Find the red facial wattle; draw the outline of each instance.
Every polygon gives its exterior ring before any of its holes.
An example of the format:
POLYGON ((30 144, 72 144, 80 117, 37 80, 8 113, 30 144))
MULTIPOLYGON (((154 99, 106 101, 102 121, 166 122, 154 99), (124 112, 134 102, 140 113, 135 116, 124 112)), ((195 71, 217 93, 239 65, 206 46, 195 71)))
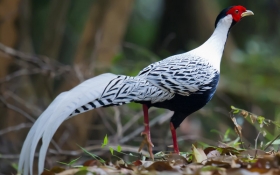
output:
POLYGON ((240 6, 235 6, 228 10, 229 11, 225 14, 230 15, 228 14, 232 15, 232 17, 235 22, 239 22, 240 21, 242 17, 242 13, 246 12, 246 8, 242 6, 238 5, 240 6))

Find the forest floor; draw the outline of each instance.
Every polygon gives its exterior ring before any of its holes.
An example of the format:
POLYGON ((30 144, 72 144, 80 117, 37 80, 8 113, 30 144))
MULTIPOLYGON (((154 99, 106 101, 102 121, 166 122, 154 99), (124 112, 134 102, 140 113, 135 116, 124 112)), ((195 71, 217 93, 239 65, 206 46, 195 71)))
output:
MULTIPOLYGON (((73 160, 68 163, 58 162, 63 166, 56 166, 49 170, 45 170, 41 175, 111 175, 115 174, 128 175, 140 174, 155 175, 159 174, 178 175, 256 175, 260 174, 269 175, 280 175, 280 154, 279 150, 275 150, 280 143, 279 135, 272 139, 266 144, 261 144, 259 147, 257 142, 260 135, 266 136, 268 132, 263 127, 273 124, 279 128, 279 124, 275 122, 241 109, 233 107, 230 113, 231 118, 235 126, 235 132, 239 135, 236 139, 225 142, 223 141, 218 141, 216 146, 210 146, 202 143, 198 144, 193 144, 191 148, 188 152, 180 152, 180 155, 166 152, 159 152, 154 155, 154 160, 151 160, 148 155, 139 154, 123 152, 120 145, 115 148, 109 147, 107 134, 105 137, 101 148, 108 147, 112 156, 117 161, 105 161, 100 157, 89 152, 85 149, 81 148, 91 159, 85 159, 84 163, 77 159, 73 160), (244 117, 252 123, 258 126, 259 133, 256 139, 254 148, 251 147, 245 148, 242 139, 242 130, 241 126, 237 124, 236 119, 237 115, 244 117), (121 158, 122 157, 130 157, 130 160, 121 158), (76 165, 79 161, 83 165, 76 165), (269 147, 270 151, 266 151, 269 147)), ((224 140, 227 140, 227 134, 224 135, 224 140)), ((141 144, 140 151, 143 147, 143 144, 141 144)))
MULTIPOLYGON (((54 167, 50 170, 45 170, 42 175, 96 175, 108 175, 119 174, 123 175, 146 174, 153 175, 162 174, 179 175, 183 174, 192 175, 253 175, 261 174, 270 175, 276 175, 280 174, 280 153, 272 151, 266 152, 262 150, 254 149, 239 149, 222 144, 218 147, 214 147, 210 146, 204 149, 196 148, 194 144, 190 153, 171 154, 159 153, 155 154, 155 161, 150 160, 143 156, 142 158, 129 163, 120 158, 115 162, 106 162, 99 157, 92 155, 94 159, 86 160, 82 166, 71 166, 67 169, 60 167, 54 167)), ((75 163, 73 162, 69 164, 75 163)))

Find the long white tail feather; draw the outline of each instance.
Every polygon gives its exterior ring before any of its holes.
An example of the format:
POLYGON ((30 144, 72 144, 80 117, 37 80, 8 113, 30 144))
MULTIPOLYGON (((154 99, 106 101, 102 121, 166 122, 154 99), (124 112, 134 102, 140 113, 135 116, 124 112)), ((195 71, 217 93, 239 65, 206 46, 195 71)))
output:
POLYGON ((32 175, 34 155, 38 142, 42 137, 43 144, 40 150, 39 157, 39 161, 38 170, 39 174, 43 171, 44 163, 46 152, 52 137, 62 122, 69 118, 71 113, 76 109, 100 97, 105 88, 109 83, 113 79, 119 76, 112 74, 103 74, 88 80, 82 83, 71 90, 60 94, 41 115, 37 120, 31 129, 25 141, 20 155, 19 166, 19 171, 24 170, 24 175, 32 175))
POLYGON ((34 156, 39 141, 42 137, 42 145, 40 149, 39 156, 38 170, 39 174, 43 172, 44 162, 49 144, 55 132, 62 123, 69 118, 92 109, 104 106, 116 105, 120 105, 134 101, 150 101, 153 103, 170 99, 174 97, 174 94, 156 87, 148 81, 141 77, 117 76, 117 75, 106 73, 90 79, 82 83, 69 91, 60 94, 41 115, 37 120, 31 129, 24 143, 21 153, 19 163, 19 171, 24 170, 24 175, 32 175, 34 156))
POLYGON ((29 169, 30 169, 31 175, 32 173, 31 168, 32 170, 32 163, 29 168, 28 161, 33 162, 34 153, 36 148, 35 146, 34 151, 32 151, 31 145, 36 142, 38 143, 39 140, 42 135, 43 134, 39 132, 41 131, 41 132, 45 131, 43 129, 38 131, 37 133, 38 128, 40 128, 44 126, 44 125, 39 127, 39 125, 41 125, 45 123, 50 118, 46 117, 43 117, 48 115, 48 113, 53 113, 53 112, 58 104, 60 102, 64 99, 63 98, 67 96, 67 92, 63 92, 65 93, 61 93, 50 105, 47 110, 45 110, 37 120, 31 129, 24 143, 20 156, 19 165, 18 164, 19 170, 25 169, 24 170, 24 174, 29 174, 29 169), (38 139, 37 140, 35 136, 37 136, 38 139))

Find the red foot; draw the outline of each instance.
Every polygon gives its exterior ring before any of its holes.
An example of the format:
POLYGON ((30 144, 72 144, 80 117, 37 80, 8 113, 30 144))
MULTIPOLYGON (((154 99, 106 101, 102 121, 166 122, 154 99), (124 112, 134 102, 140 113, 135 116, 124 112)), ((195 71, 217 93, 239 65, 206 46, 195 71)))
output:
POLYGON ((153 143, 151 142, 150 131, 143 131, 142 133, 141 131, 141 136, 142 136, 145 135, 143 136, 147 139, 146 140, 151 147, 154 147, 153 143))
POLYGON ((144 122, 145 128, 143 132, 140 134, 145 136, 144 137, 144 138, 140 146, 138 151, 140 152, 144 146, 145 145, 147 145, 149 154, 152 159, 153 160, 154 160, 154 156, 152 152, 152 147, 154 147, 153 143, 151 141, 150 133, 149 122, 148 113, 148 109, 147 105, 143 105, 144 118, 144 122))
POLYGON ((152 160, 154 160, 154 156, 152 152, 152 148, 154 147, 153 143, 151 142, 150 133, 146 131, 144 131, 140 134, 144 136, 144 138, 140 146, 139 151, 139 153, 146 144, 148 148, 148 151, 152 160))
POLYGON ((174 151, 176 154, 179 154, 179 150, 177 141, 176 130, 174 127, 173 123, 171 121, 170 124, 170 129, 172 136, 173 143, 174 151))

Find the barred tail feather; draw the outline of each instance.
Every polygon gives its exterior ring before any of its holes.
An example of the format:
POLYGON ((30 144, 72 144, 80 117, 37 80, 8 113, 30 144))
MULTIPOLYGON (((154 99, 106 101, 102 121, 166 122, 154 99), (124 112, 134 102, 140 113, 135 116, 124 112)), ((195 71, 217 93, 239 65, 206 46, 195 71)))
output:
POLYGON ((32 175, 34 155, 39 141, 42 137, 42 145, 39 154, 39 162, 38 167, 39 175, 43 170, 44 166, 44 162, 49 144, 54 134, 60 125, 67 119, 78 114, 100 107, 104 107, 114 105, 120 105, 131 102, 149 101, 154 103, 170 99, 174 97, 174 94, 156 87, 148 81, 141 77, 117 76, 117 75, 106 73, 108 74, 103 74, 88 80, 82 83, 69 91, 60 94, 40 116, 35 123, 28 134, 21 151, 19 163, 19 171, 24 170, 24 175, 32 175))
MULTIPOLYGON (((41 115, 37 120, 31 129, 25 141, 21 151, 19 163, 19 171, 25 170, 23 172, 24 175, 34 174, 32 173, 33 167, 33 162, 36 148, 40 139, 42 138, 42 144, 39 155, 39 159, 38 170, 39 174, 42 173, 44 166, 44 162, 46 155, 47 149, 52 138, 54 134, 60 125, 67 119, 77 114, 77 113, 73 113, 73 111, 91 103, 95 100, 101 97, 103 92, 112 80, 118 77, 117 75, 106 73, 108 74, 103 74, 88 80, 82 83, 69 91, 60 94, 49 106, 41 115)), ((80 110, 78 113, 81 113, 86 111, 80 110)), ((90 109, 95 109, 92 105, 90 109)), ((103 105, 101 105, 95 107, 99 107, 103 105)))

